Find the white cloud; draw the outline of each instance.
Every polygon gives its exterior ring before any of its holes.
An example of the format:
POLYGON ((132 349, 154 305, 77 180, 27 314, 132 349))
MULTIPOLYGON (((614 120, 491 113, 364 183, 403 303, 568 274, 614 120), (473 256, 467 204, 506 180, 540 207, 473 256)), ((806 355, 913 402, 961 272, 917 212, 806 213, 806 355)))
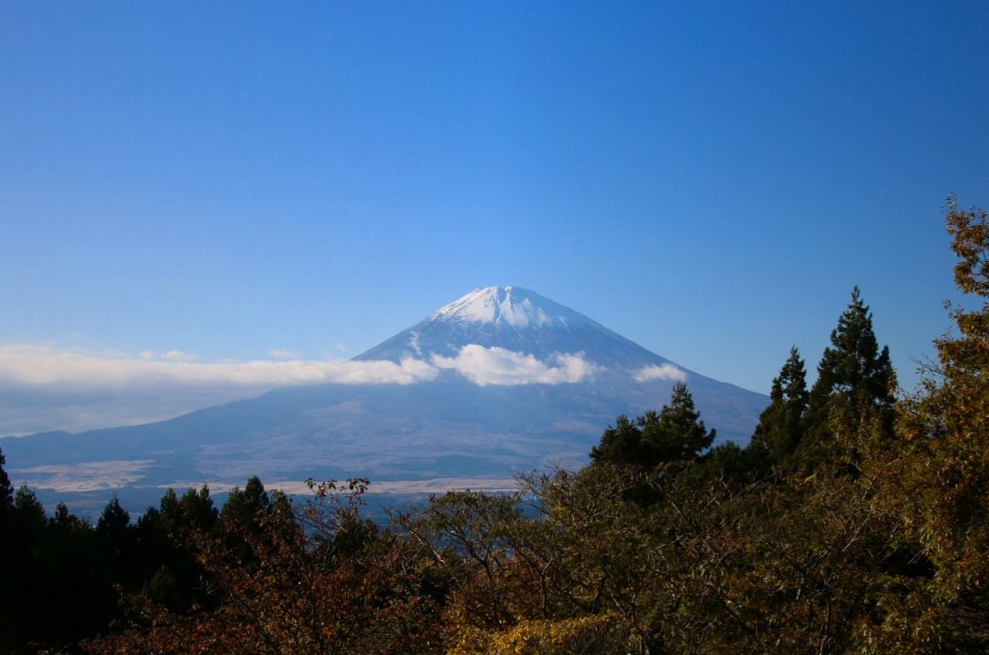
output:
POLYGON ((661 365, 653 365, 644 367, 636 372, 634 376, 635 381, 641 383, 654 380, 666 380, 681 381, 686 379, 687 375, 685 372, 674 365, 669 363, 665 363, 661 365))
POLYGON ((359 362, 338 360, 316 361, 266 361, 205 363, 191 362, 176 356, 167 357, 167 361, 150 361, 143 358, 107 357, 80 351, 66 351, 47 346, 12 345, 0 347, 0 383, 21 385, 72 388, 115 387, 134 384, 156 384, 166 381, 193 384, 225 383, 237 385, 282 385, 306 383, 342 383, 346 384, 385 383, 407 384, 435 378, 437 370, 420 360, 404 360, 398 364, 388 361, 373 361, 359 362))
POLYGON ((298 359, 298 354, 294 352, 289 350, 276 348, 269 349, 269 354, 273 357, 277 359, 298 359))
POLYGON ((292 385, 330 383, 353 384, 410 384, 435 378, 439 373, 438 369, 421 360, 355 362, 342 360, 308 361, 195 362, 172 359, 148 359, 144 353, 131 358, 119 353, 60 349, 53 346, 9 345, 0 347, 0 394, 6 401, 0 405, 0 436, 60 429, 75 431, 160 420, 205 407, 254 396, 274 388, 292 385))
MULTIPOLYGON (((0 345, 0 351, 0 436, 25 434, 58 429, 76 432, 90 429, 144 423, 170 418, 197 409, 252 397, 278 387, 309 384, 414 384, 435 379, 443 369, 454 370, 476 385, 561 384, 579 382, 592 376, 599 368, 578 354, 560 354, 545 362, 526 354, 469 344, 454 357, 433 356, 431 361, 410 358, 397 363, 389 361, 350 361, 330 358, 318 361, 276 360, 205 362, 188 360, 188 354, 177 351, 161 354, 145 352, 130 356, 114 350, 65 349, 52 345, 0 345)), ((272 355, 289 354, 273 350, 272 355)))
MULTIPOLYGON (((270 387, 297 384, 335 383, 350 384, 411 384, 434 379, 441 369, 456 370, 478 385, 551 384, 579 382, 593 375, 598 367, 584 359, 583 354, 561 354, 544 363, 533 356, 498 348, 473 344, 463 347, 456 357, 432 356, 431 362, 409 358, 397 363, 389 361, 353 361, 334 359, 314 361, 297 360, 283 361, 261 360, 245 362, 189 362, 187 354, 173 351, 155 359, 146 352, 132 358, 121 354, 62 349, 47 345, 0 345, 0 387, 63 392, 124 391, 165 385, 270 387)), ((295 353, 273 349, 272 356, 287 357, 295 353)))
POLYGON ((422 357, 423 354, 421 349, 418 332, 412 331, 409 341, 409 345, 413 348, 417 356, 422 357))
POLYGON ((169 361, 180 361, 185 362, 197 360, 199 358, 195 355, 177 350, 172 350, 161 354, 161 359, 169 361))
POLYGON ((478 386, 495 385, 549 384, 576 383, 592 376, 598 367, 584 359, 582 354, 560 354, 553 358, 554 366, 541 361, 533 356, 511 351, 498 347, 487 347, 471 344, 462 348, 456 357, 432 356, 432 364, 438 368, 455 370, 478 386))

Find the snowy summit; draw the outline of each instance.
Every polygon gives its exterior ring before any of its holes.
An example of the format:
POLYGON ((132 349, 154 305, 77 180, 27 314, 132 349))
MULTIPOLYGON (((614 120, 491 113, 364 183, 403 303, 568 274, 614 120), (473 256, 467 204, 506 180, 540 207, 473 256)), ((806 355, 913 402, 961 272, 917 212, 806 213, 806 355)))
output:
POLYGON ((458 356, 466 347, 496 348, 532 356, 542 361, 554 361, 557 356, 580 353, 600 366, 623 369, 663 363, 667 361, 614 333, 585 315, 529 290, 515 286, 492 286, 473 291, 442 307, 417 324, 358 356, 355 360, 384 360, 399 362, 409 357, 429 361, 436 355, 444 357, 458 356))
POLYGON ((590 322, 585 317, 529 290, 512 286, 492 286, 473 291, 433 313, 428 319, 449 322, 507 325, 516 328, 530 328, 571 327, 576 324, 590 322))

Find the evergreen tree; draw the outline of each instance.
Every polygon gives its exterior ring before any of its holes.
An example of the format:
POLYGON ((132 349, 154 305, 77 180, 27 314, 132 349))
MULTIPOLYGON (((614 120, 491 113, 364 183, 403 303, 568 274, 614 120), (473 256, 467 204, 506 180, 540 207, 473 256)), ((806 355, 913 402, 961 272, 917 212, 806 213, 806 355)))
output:
POLYGON ((199 490, 189 489, 180 499, 172 488, 168 489, 161 499, 158 508, 150 507, 138 521, 136 527, 137 537, 140 543, 143 585, 142 594, 174 611, 185 611, 195 603, 202 607, 211 606, 212 600, 205 590, 209 585, 204 585, 205 572, 197 561, 191 548, 195 539, 213 534, 219 513, 214 506, 207 486, 203 485, 199 490))
POLYGON ((4 468, 5 457, 0 449, 0 574, 4 573, 3 568, 10 560, 7 554, 12 546, 10 536, 10 522, 13 509, 13 490, 8 476, 4 468))
POLYGON ((770 404, 762 413, 749 445, 749 451, 760 464, 766 466, 780 465, 787 461, 797 448, 804 435, 806 428, 809 394, 807 389, 804 363, 796 347, 792 347, 788 358, 777 377, 773 381, 770 396, 770 404))
POLYGON ((51 652, 64 652, 55 645, 75 644, 84 637, 90 637, 106 630, 117 610, 117 596, 110 587, 105 569, 98 565, 100 554, 94 548, 92 526, 69 512, 64 503, 59 503, 49 519, 43 549, 39 554, 39 561, 45 572, 43 584, 37 584, 39 603, 34 613, 39 617, 35 638, 52 645, 51 652))
POLYGON ((121 505, 118 498, 114 497, 104 508, 97 523, 96 530, 96 536, 107 545, 110 551, 118 553, 124 549, 124 545, 127 540, 130 527, 130 515, 121 505))
POLYGON ((259 477, 255 475, 250 478, 243 489, 236 487, 231 491, 219 515, 218 530, 227 544, 235 548, 244 562, 252 561, 257 555, 257 549, 252 547, 264 542, 267 537, 263 528, 264 520, 270 509, 271 501, 259 477))
POLYGON ((662 408, 656 421, 649 420, 643 427, 643 439, 657 461, 687 460, 696 458, 713 443, 716 434, 715 430, 707 431, 699 413, 695 408, 694 401, 685 383, 679 381, 674 385, 670 403, 662 408))
POLYGON ((694 404, 692 397, 683 381, 674 385, 670 402, 658 413, 652 410, 632 421, 623 415, 616 420, 616 425, 605 430, 598 445, 590 449, 591 462, 638 466, 650 468, 664 462, 683 461, 695 459, 712 444, 716 430, 707 431, 694 404))
MULTIPOLYGON (((169 488, 160 500, 158 508, 150 507, 138 521, 138 527, 144 525, 148 533, 159 533, 177 545, 183 545, 192 532, 197 531, 206 534, 213 532, 219 516, 219 512, 214 505, 208 486, 204 485, 198 489, 189 489, 179 498, 173 489, 169 488)), ((242 493, 238 488, 233 494, 238 496, 242 493)))
POLYGON ((841 425, 843 434, 854 436, 878 422, 880 434, 888 438, 892 433, 895 416, 895 399, 896 379, 887 346, 880 348, 873 329, 871 312, 861 299, 857 285, 853 290, 851 303, 839 319, 837 327, 831 333, 831 346, 825 349, 818 367, 818 377, 809 394, 808 411, 808 429, 799 453, 800 459, 805 467, 812 468, 822 461, 834 460, 838 451, 850 447, 853 452, 855 444, 840 445, 836 442, 833 420, 841 425))
POLYGON ((243 490, 237 487, 232 490, 220 513, 220 518, 224 525, 224 530, 229 530, 236 526, 256 532, 261 518, 268 508, 270 503, 270 499, 260 479, 255 475, 248 480, 243 490))
POLYGON ((14 529, 20 536, 34 542, 40 539, 48 522, 43 505, 38 500, 35 494, 26 485, 22 485, 15 494, 13 505, 13 519, 14 529))
POLYGON ((178 508, 182 522, 186 530, 194 528, 207 532, 213 531, 218 520, 219 512, 213 502, 208 485, 204 485, 197 490, 191 488, 185 492, 178 503, 178 508))
POLYGON ((47 521, 43 507, 29 488, 22 485, 14 495, 10 508, 7 532, 2 536, 5 543, 3 578, 0 584, 0 652, 6 648, 13 652, 27 652, 26 644, 40 634, 40 625, 45 615, 44 583, 47 576, 47 570, 39 555, 43 546, 47 521))
POLYGON ((614 427, 610 426, 604 430, 598 445, 591 448, 589 455, 592 463, 609 464, 632 466, 636 465, 647 466, 649 458, 642 440, 641 423, 646 417, 640 417, 633 421, 626 415, 620 415, 616 420, 614 427))
POLYGON ((6 461, 1 448, 0 450, 0 520, 2 520, 3 516, 13 504, 13 490, 8 476, 4 468, 6 461))

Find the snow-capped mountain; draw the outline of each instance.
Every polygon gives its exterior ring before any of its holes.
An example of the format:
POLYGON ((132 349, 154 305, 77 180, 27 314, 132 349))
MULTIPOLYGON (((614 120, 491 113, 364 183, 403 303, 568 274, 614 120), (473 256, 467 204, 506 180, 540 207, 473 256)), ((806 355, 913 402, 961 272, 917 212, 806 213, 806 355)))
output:
POLYGON ((493 286, 473 291, 436 311, 419 323, 399 333, 355 358, 359 360, 387 360, 396 362, 409 357, 429 361, 436 356, 448 357, 457 355, 465 346, 472 345, 488 348, 498 348, 533 356, 540 360, 551 359, 558 355, 578 354, 601 368, 624 370, 641 366, 669 364, 667 360, 643 348, 584 315, 527 289, 511 286, 493 286))
POLYGON ((472 291, 354 359, 362 361, 415 359, 435 374, 412 384, 325 384, 279 389, 252 399, 203 409, 163 422, 71 434, 60 431, 0 441, 14 484, 27 483, 47 502, 88 496, 97 507, 104 503, 108 492, 135 503, 155 502, 167 485, 182 488, 209 482, 214 489, 242 483, 254 473, 267 483, 359 476, 392 483, 470 477, 472 488, 484 488, 486 478, 504 478, 554 462, 578 466, 618 414, 636 415, 667 402, 674 382, 685 380, 708 427, 717 428, 719 438, 745 443, 768 399, 763 395, 710 379, 651 352, 577 312, 520 287, 491 287, 472 291))

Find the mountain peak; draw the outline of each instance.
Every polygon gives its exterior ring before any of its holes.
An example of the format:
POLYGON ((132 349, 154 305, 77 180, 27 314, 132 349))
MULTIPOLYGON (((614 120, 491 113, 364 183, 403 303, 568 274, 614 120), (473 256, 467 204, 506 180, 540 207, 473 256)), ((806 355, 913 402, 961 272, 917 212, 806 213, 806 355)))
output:
POLYGON ((587 322, 586 318, 530 290, 512 286, 492 286, 474 290, 441 308, 428 317, 427 321, 439 321, 464 324, 482 324, 517 328, 570 327, 576 323, 587 322))
POLYGON ((580 353, 597 365, 621 370, 646 365, 661 364, 667 361, 620 336, 583 314, 557 303, 530 290, 515 286, 492 286, 474 290, 442 307, 417 324, 401 332, 375 347, 357 356, 355 360, 386 360, 398 362, 409 357, 428 361, 434 356, 455 357, 468 345, 501 349, 551 361, 558 355, 580 353))

